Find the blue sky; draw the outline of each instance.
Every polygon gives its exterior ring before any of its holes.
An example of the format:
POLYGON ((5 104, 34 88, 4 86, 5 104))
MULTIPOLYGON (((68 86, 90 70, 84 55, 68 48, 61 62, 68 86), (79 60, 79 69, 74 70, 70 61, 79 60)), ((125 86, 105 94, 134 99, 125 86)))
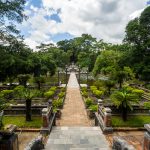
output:
POLYGON ((121 43, 125 33, 125 28, 128 22, 132 19, 139 16, 146 6, 149 4, 147 0, 105 0, 28 0, 25 9, 25 13, 29 18, 28 20, 23 22, 19 27, 19 28, 24 36, 26 44, 30 46, 31 48, 35 49, 35 47, 41 43, 51 43, 49 42, 55 43, 61 40, 68 39, 79 36, 84 33, 90 34, 95 37, 99 39, 103 39, 108 42, 121 43))

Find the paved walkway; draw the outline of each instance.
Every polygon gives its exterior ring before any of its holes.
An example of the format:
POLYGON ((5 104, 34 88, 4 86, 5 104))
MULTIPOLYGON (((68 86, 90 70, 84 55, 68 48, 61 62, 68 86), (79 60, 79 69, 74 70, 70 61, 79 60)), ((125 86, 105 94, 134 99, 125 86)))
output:
POLYGON ((100 127, 91 127, 91 123, 87 116, 84 104, 80 93, 79 86, 78 82, 77 81, 75 73, 71 73, 68 84, 67 89, 67 93, 64 108, 62 111, 62 115, 61 119, 57 122, 57 126, 62 126, 60 127, 53 127, 53 129, 48 139, 45 149, 48 150, 109 150, 109 145, 105 137, 100 129, 100 127))
POLYGON ((50 135, 45 148, 47 150, 110 150, 108 143, 106 140, 99 127, 54 127, 51 134, 50 135))
POLYGON ((63 107, 61 119, 57 121, 57 126, 91 126, 91 122, 88 118, 85 108, 80 91, 79 86, 75 73, 71 73, 70 76, 69 81, 67 87, 67 92, 65 102, 64 109, 63 107))

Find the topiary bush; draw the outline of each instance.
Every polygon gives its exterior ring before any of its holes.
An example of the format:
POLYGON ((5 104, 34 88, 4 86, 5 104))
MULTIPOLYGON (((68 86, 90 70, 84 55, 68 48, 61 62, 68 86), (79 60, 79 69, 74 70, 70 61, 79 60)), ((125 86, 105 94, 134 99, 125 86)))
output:
POLYGON ((82 91, 81 93, 83 97, 87 98, 88 96, 88 92, 86 91, 82 91))
POLYGON ((54 86, 52 87, 51 87, 49 91, 51 91, 56 92, 57 88, 58 87, 54 86))
POLYGON ((90 86, 90 90, 92 91, 97 90, 97 87, 95 86, 90 86))
POLYGON ((61 92, 65 92, 66 90, 65 86, 64 88, 63 86, 61 89, 61 92))
POLYGON ((92 105, 88 108, 93 112, 97 112, 98 110, 98 105, 92 105))
POLYGON ((98 90, 94 90, 93 93, 97 98, 101 98, 101 96, 105 93, 102 91, 98 90))
POLYGON ((44 97, 46 97, 46 99, 53 98, 53 97, 55 93, 54 91, 49 91, 44 93, 44 97))
POLYGON ((85 101, 87 108, 94 104, 93 100, 91 98, 87 98, 85 101))
POLYGON ((58 100, 54 100, 52 104, 54 109, 57 109, 62 107, 63 105, 63 99, 56 99, 58 100))
POLYGON ((60 92, 58 95, 59 98, 63 98, 65 96, 65 92, 60 92))

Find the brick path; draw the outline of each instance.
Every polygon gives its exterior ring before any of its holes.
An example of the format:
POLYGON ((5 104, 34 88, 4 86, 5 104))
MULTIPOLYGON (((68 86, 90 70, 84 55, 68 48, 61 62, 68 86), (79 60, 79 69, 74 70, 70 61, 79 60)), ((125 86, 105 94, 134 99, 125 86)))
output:
POLYGON ((80 93, 79 86, 75 73, 72 72, 70 76, 69 81, 67 87, 67 92, 65 102, 64 109, 63 107, 61 119, 57 121, 57 126, 91 126, 91 122, 88 118, 83 101, 80 93))

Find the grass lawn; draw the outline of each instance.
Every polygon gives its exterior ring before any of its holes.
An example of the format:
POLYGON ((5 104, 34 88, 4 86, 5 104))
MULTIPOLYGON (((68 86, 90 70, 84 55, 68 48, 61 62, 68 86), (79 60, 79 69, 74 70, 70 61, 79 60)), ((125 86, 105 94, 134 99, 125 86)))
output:
POLYGON ((123 121, 121 117, 117 116, 113 116, 112 119, 112 126, 115 127, 144 127, 144 124, 150 123, 150 116, 134 116, 128 117, 127 121, 125 122, 123 121))
POLYGON ((3 124, 4 126, 9 124, 13 124, 21 128, 40 128, 42 125, 42 117, 32 117, 32 121, 30 122, 26 122, 25 120, 25 116, 4 116, 3 120, 3 124))

